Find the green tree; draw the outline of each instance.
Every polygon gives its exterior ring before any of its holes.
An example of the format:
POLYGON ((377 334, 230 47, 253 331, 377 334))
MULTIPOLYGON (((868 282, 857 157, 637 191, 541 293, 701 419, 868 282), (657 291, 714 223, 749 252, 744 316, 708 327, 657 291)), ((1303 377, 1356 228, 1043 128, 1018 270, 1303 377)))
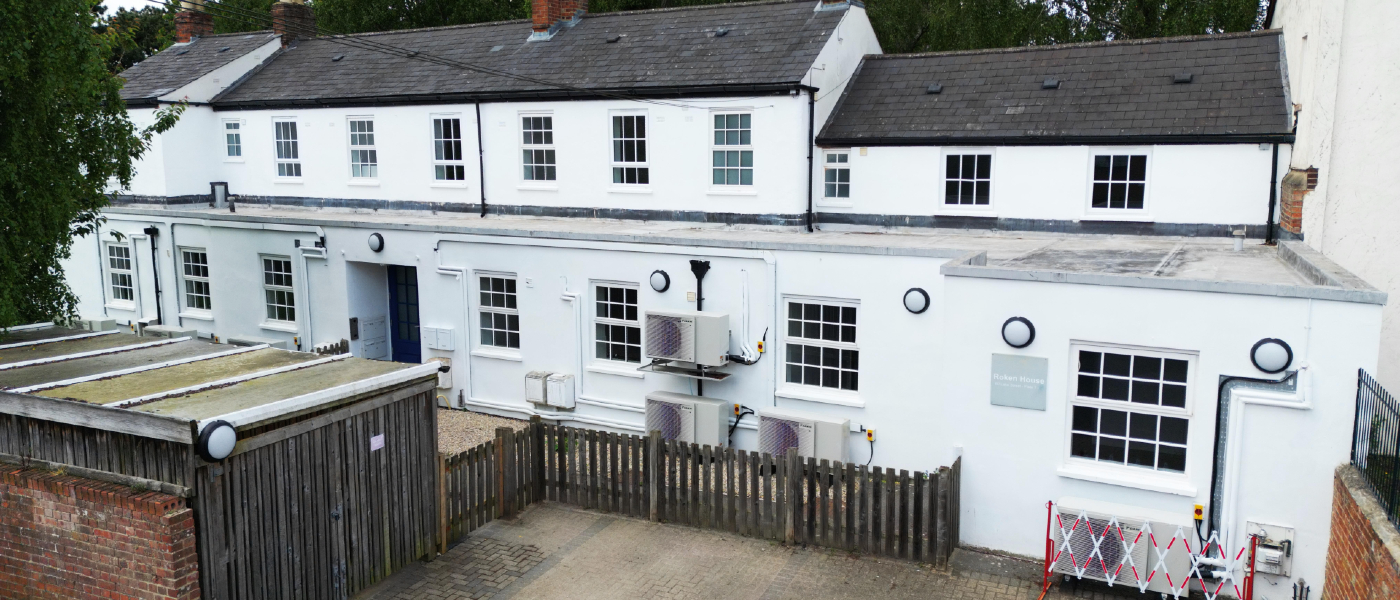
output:
POLYGON ((98 34, 110 34, 115 37, 108 60, 109 70, 115 73, 122 71, 169 46, 175 39, 174 12, 158 6, 143 7, 139 11, 121 8, 111 17, 103 17, 106 7, 98 6, 99 21, 94 28, 98 34))
POLYGON ((121 79, 108 70, 108 60, 118 42, 114 34, 97 32, 96 0, 0 0, 6 18, 0 25, 0 203, 0 327, 52 319, 62 320, 75 317, 76 297, 68 287, 60 261, 69 257, 73 236, 92 234, 101 220, 100 210, 108 202, 103 190, 110 185, 127 187, 132 175, 132 162, 144 152, 152 135, 173 126, 183 106, 163 110, 154 126, 139 132, 129 120, 119 94, 121 79))
POLYGON ((209 4, 209 12, 214 15, 214 33, 218 34, 251 31, 271 30, 271 7, 275 0, 217 0, 217 5, 209 4))
POLYGON ((317 15, 318 25, 327 30, 342 33, 352 33, 443 26, 528 18, 530 14, 530 0, 317 0, 311 4, 317 15))
POLYGON ((1048 4, 1071 21, 1076 37, 1080 41, 1146 38, 1247 31, 1261 27, 1267 8, 1268 0, 1046 0, 1048 4))

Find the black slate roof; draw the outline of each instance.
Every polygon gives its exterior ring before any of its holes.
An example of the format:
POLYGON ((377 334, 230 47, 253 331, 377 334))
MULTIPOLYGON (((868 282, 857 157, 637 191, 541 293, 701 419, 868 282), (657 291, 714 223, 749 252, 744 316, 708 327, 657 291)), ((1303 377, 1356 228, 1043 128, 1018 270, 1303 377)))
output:
POLYGON ((712 90, 717 92, 798 86, 845 11, 815 11, 815 0, 795 1, 744 3, 586 15, 574 27, 562 28, 549 41, 527 41, 532 24, 527 20, 346 36, 350 42, 375 42, 422 53, 423 57, 442 58, 566 85, 571 89, 469 71, 454 66, 356 48, 327 37, 301 40, 244 82, 215 100, 219 108, 299 105, 409 103, 570 96, 585 97, 599 93, 658 94, 712 90))
POLYGON ((826 146, 1028 144, 1220 141, 1291 141, 1291 121, 1286 97, 1279 31, 964 52, 867 56, 816 140, 826 146), (1191 74, 1190 83, 1174 83, 1178 74, 1191 74), (1047 78, 1060 81, 1057 89, 1046 89, 1047 78), (931 85, 942 85, 940 93, 930 93, 931 85))
POLYGON ((127 79, 120 95, 129 105, 139 104, 144 100, 152 100, 182 87, 275 39, 276 35, 269 31, 202 36, 187 44, 174 45, 123 71, 120 76, 127 79))

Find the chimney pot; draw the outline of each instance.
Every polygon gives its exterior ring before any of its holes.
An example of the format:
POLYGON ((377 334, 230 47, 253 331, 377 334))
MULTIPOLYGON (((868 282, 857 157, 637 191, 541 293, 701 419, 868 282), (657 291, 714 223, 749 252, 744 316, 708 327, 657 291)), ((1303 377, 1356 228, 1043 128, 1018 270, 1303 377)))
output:
POLYGON ((532 26, 533 34, 530 39, 540 40, 549 39, 560 26, 571 26, 586 13, 588 0, 532 0, 531 5, 532 26))
POLYGON ((212 34, 213 28, 212 15, 202 11, 202 2, 182 2, 182 9, 175 14, 176 28, 176 43, 187 43, 198 37, 212 34))

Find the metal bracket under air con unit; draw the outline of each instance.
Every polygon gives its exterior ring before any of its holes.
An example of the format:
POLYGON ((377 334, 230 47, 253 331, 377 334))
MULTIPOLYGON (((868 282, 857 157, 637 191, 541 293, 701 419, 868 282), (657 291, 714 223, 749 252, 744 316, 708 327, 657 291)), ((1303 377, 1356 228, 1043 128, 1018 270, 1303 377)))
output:
POLYGON ((649 372, 679 376, 694 379, 714 381, 723 381, 729 377, 730 373, 708 370, 702 367, 690 368, 671 366, 672 363, 687 364, 664 359, 654 359, 649 363, 637 368, 638 371, 649 372))

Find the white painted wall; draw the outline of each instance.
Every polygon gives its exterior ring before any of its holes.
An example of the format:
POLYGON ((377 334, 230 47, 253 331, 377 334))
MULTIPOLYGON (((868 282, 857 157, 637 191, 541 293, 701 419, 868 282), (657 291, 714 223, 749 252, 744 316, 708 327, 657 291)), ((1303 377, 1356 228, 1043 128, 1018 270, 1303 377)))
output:
MULTIPOLYGON (((1400 5, 1382 0, 1279 0, 1274 25, 1284 30, 1293 100, 1299 113, 1297 149, 1291 166, 1299 169, 1318 168, 1318 187, 1304 196, 1303 231, 1307 243, 1394 297, 1400 290, 1400 248, 1391 242, 1391 224, 1400 220, 1400 208, 1392 199, 1400 183, 1400 172, 1394 166, 1400 158, 1400 42, 1386 25, 1400 18, 1400 5)), ((1392 390, 1400 386, 1400 304, 1393 300, 1385 307, 1377 378, 1392 390)))
MULTIPOLYGON (((1023 219, 1148 221, 1165 223, 1264 224, 1268 215, 1272 146, 1256 144, 1225 145, 1165 145, 1142 147, 1033 146, 973 147, 898 146, 845 149, 850 155, 851 198, 834 200, 821 197, 824 173, 820 161, 814 174, 818 192, 817 205, 825 212, 913 215, 959 215, 1023 219), (1141 210, 1107 210, 1090 208, 1093 156, 1108 153, 1145 153, 1149 158, 1145 209, 1141 210), (992 154, 991 204, 984 207, 944 206, 945 163, 948 154, 992 154)), ((1282 162, 1288 155, 1287 145, 1280 148, 1282 162)))

